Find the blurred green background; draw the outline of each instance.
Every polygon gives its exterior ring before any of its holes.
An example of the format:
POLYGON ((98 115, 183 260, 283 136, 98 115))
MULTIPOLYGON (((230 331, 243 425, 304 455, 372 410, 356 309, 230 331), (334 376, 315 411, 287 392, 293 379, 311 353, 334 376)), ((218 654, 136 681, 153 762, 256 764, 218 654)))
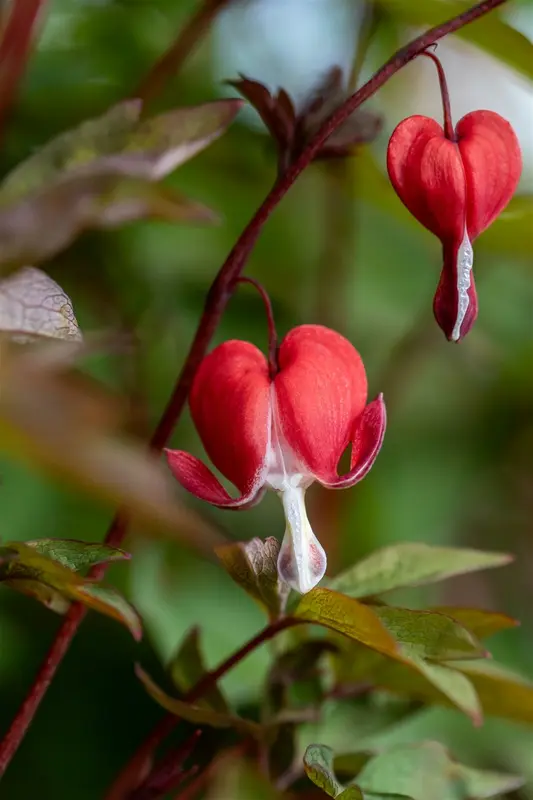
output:
MULTIPOLYGON (((371 104, 384 118, 380 140, 349 162, 314 165, 299 180, 266 227, 247 270, 271 292, 280 335, 301 322, 324 322, 344 332, 360 350, 368 371, 371 395, 383 390, 390 413, 385 445, 371 474, 355 490, 339 493, 314 492, 311 503, 315 531, 329 551, 332 572, 381 545, 402 540, 506 550, 516 554, 516 564, 503 570, 448 582, 440 588, 409 593, 406 602, 476 605, 504 611, 521 619, 522 627, 493 640, 491 651, 503 662, 533 679, 533 198, 533 112, 531 44, 533 4, 509 3, 508 23, 521 27, 525 47, 505 47, 507 28, 478 24, 464 31, 463 43, 483 30, 484 49, 461 52, 466 64, 456 91, 470 104, 455 117, 482 104, 475 89, 490 82, 493 109, 507 114, 519 132, 526 160, 520 200, 477 242, 475 271, 481 312, 475 328, 459 346, 447 343, 432 320, 431 304, 440 268, 439 242, 408 217, 384 176, 383 146, 400 116, 435 105, 436 81, 430 70, 426 84, 413 76, 428 65, 414 64, 371 104)), ((136 529, 126 545, 134 554, 132 564, 113 566, 108 575, 140 609, 146 624, 145 642, 136 646, 123 628, 91 613, 76 639, 1 786, 1 799, 90 800, 101 796, 106 785, 161 714, 132 674, 135 659, 157 672, 191 624, 201 625, 211 666, 260 629, 262 614, 219 567, 172 542, 136 529)), ((275 154, 265 134, 245 114, 220 141, 178 170, 168 183, 220 212, 224 221, 217 227, 185 227, 153 222, 136 224, 114 232, 87 234, 45 267, 71 297, 83 331, 134 330, 139 342, 135 355, 101 358, 94 370, 110 387, 132 398, 140 432, 155 425, 186 354, 213 276, 274 180, 275 154)), ((96 114, 131 92, 188 17, 196 3, 179 0, 51 0, 0 156, 3 174, 56 133, 96 114)), ((303 93, 332 62, 349 70, 361 18, 358 0, 272 1, 273 18, 252 15, 246 2, 229 11, 157 102, 161 109, 211 100, 225 92, 220 83, 242 69, 254 78, 303 93)), ((0 456, 0 521, 3 540, 52 536, 101 541, 113 510, 0 456)), ((443 740, 466 763, 524 773, 533 783, 533 730, 490 718, 480 731, 452 710, 426 710, 387 736, 402 740, 427 737, 443 740)), ((0 589, 0 702, 2 730, 9 724, 61 621, 28 598, 0 589)), ((385 0, 378 4, 377 27, 363 73, 389 55, 411 27, 449 17, 462 3, 385 0)), ((233 539, 283 534, 282 506, 272 495, 247 514, 223 513, 186 499, 233 539)), ((243 337, 265 346, 266 329, 260 300, 244 286, 232 300, 216 338, 243 337)), ((267 650, 256 653, 227 679, 227 689, 237 701, 254 701, 269 657, 267 650)), ((344 749, 360 747, 362 733, 331 712, 320 738, 344 749)), ((200 455, 201 447, 186 415, 172 442, 200 455)), ((443 61, 453 62, 453 51, 441 46, 443 61)), ((533 799, 533 787, 518 796, 533 799)))

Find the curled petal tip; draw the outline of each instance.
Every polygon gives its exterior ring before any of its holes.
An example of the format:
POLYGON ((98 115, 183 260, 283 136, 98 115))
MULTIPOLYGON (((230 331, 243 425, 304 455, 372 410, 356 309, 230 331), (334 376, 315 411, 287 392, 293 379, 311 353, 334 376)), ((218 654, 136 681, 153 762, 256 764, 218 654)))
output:
POLYGON ((385 434, 387 418, 383 395, 379 394, 372 402, 367 405, 355 423, 352 435, 352 444, 351 467, 349 473, 343 476, 336 476, 328 481, 320 481, 329 488, 346 488, 354 485, 365 477, 373 465, 381 448, 385 434))
POLYGON ((257 502, 262 495, 262 485, 255 485, 246 493, 237 498, 232 498, 209 468, 202 463, 199 459, 184 451, 165 449, 164 452, 171 471, 182 487, 198 498, 218 507, 233 509, 242 509, 249 508, 257 502))

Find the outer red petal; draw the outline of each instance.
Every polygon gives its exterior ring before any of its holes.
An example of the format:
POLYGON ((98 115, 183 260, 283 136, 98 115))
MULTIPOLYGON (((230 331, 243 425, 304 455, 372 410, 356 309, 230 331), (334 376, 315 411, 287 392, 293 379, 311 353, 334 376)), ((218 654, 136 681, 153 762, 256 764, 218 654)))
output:
POLYGON ((435 120, 416 114, 404 120, 396 127, 389 142, 387 156, 387 167, 393 187, 404 204, 417 220, 442 240, 462 240, 466 218, 466 193, 465 174, 457 145, 445 138, 443 129, 435 120))
POLYGON ((499 115, 492 111, 480 110, 468 114, 461 119, 456 127, 459 148, 465 171, 467 186, 467 227, 471 241, 488 227, 511 200, 519 181, 522 169, 522 159, 519 142, 510 124, 499 115))
POLYGON ((182 486, 197 497, 216 506, 225 508, 244 509, 258 502, 264 491, 263 487, 259 486, 253 487, 249 493, 238 498, 232 498, 211 471, 197 458, 183 451, 165 450, 165 454, 171 471, 182 486))
POLYGON ((335 477, 337 464, 350 439, 354 419, 359 416, 365 405, 367 394, 367 381, 364 366, 358 353, 348 340, 330 329, 316 325, 304 325, 294 329, 284 338, 279 351, 279 361, 280 371, 274 380, 277 409, 276 416, 286 442, 307 469, 321 481, 335 477))
POLYGON ((224 343, 206 356, 199 368, 193 383, 189 400, 193 420, 206 450, 214 465, 246 496, 255 493, 263 478, 269 437, 270 411, 270 383, 267 362, 263 354, 255 346, 246 342, 233 340, 224 343))
POLYGON ((337 476, 333 479, 328 481, 320 481, 329 488, 344 488, 351 487, 365 477, 371 468, 382 446, 386 427, 386 410, 382 395, 379 395, 375 400, 368 404, 355 422, 352 432, 352 451, 350 472, 343 476, 337 476))

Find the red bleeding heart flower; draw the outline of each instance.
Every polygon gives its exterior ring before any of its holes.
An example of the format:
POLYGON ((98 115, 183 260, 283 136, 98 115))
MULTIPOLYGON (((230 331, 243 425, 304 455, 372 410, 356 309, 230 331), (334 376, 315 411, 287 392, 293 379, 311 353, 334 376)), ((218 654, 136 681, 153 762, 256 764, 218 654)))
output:
POLYGON ((519 143, 511 125, 497 113, 485 110, 473 111, 462 118, 453 129, 445 79, 441 64, 432 53, 424 53, 434 60, 438 67, 444 108, 444 128, 433 119, 418 114, 403 120, 393 132, 388 147, 387 162, 388 172, 395 191, 413 216, 442 241, 444 262, 434 302, 434 312, 437 322, 449 340, 458 341, 470 330, 477 316, 477 298, 473 275, 473 242, 496 218, 510 201, 516 189, 523 168, 519 143))
POLYGON ((364 477, 370 469, 381 447, 386 423, 385 407, 381 396, 367 405, 367 378, 361 358, 349 341, 336 332, 318 325, 305 325, 293 329, 282 341, 277 354, 277 370, 274 376, 263 353, 249 342, 234 340, 223 343, 205 357, 196 374, 189 399, 193 420, 206 450, 214 465, 241 493, 233 498, 206 465, 185 451, 166 450, 169 466, 180 484, 194 495, 218 507, 233 509, 247 508, 259 501, 268 487, 281 497, 286 519, 286 530, 278 561, 279 577, 302 594, 313 588, 323 576, 326 568, 326 554, 311 529, 305 510, 304 497, 306 490, 314 480, 329 488, 344 488, 352 486, 364 477), (351 442, 351 471, 341 477, 337 472, 338 461, 351 442))

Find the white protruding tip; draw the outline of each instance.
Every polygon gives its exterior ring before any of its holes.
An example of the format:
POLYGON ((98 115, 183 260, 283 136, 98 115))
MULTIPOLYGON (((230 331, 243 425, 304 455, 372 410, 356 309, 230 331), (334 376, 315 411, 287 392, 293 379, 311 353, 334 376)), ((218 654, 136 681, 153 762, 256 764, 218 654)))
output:
POLYGON ((287 487, 279 493, 283 504, 286 520, 286 530, 278 558, 278 572, 280 579, 286 583, 293 589, 301 594, 305 594, 315 587, 324 576, 327 564, 327 558, 324 550, 313 532, 307 517, 304 498, 306 490, 300 487, 287 487))
POLYGON ((457 310, 457 315, 451 338, 454 341, 459 341, 461 334, 461 327, 464 321, 470 302, 468 291, 471 285, 471 274, 473 266, 473 249, 465 227, 464 236, 458 251, 457 260, 457 293, 458 297, 457 310))

